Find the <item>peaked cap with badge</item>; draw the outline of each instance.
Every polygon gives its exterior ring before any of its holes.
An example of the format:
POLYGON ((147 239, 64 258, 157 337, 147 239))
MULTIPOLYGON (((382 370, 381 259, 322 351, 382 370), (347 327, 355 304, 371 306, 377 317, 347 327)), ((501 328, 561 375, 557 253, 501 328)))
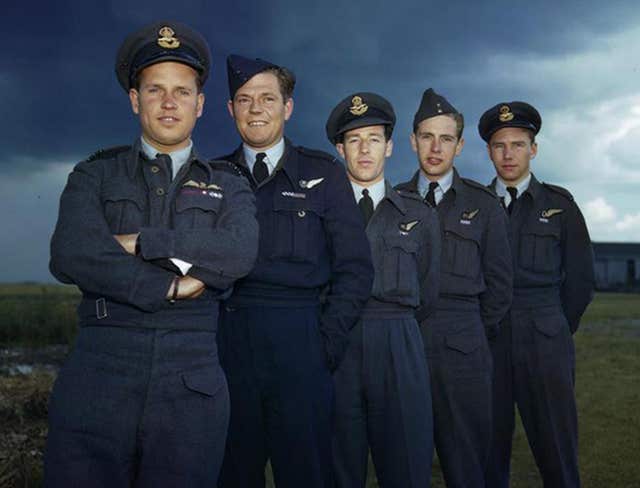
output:
POLYGON ((420 105, 414 117, 413 126, 414 133, 421 121, 435 116, 447 114, 455 114, 462 115, 453 105, 449 103, 447 99, 435 92, 432 88, 428 88, 423 94, 420 105))
MULTIPOLYGON (((227 57, 227 70, 229 91, 230 99, 233 99, 237 90, 254 76, 264 71, 271 69, 283 69, 283 67, 259 58, 248 58, 238 55, 232 54, 227 57)), ((292 77, 295 85, 295 75, 289 70, 287 70, 292 77)))
POLYGON ((392 132, 396 121, 395 113, 391 104, 383 97, 374 93, 364 92, 358 92, 344 98, 332 111, 326 123, 326 133, 329 140, 333 145, 340 141, 341 135, 350 130, 368 126, 379 125, 389 126, 392 132))
POLYGON ((135 86, 136 78, 143 69, 156 63, 170 61, 182 63, 191 67, 199 74, 201 85, 206 82, 211 64, 211 56, 207 41, 201 34, 184 24, 173 21, 158 21, 144 27, 127 36, 117 52, 115 69, 118 80, 123 89, 127 92, 135 86))
POLYGON ((484 141, 488 143, 492 135, 500 129, 507 127, 513 127, 527 129, 533 131, 534 135, 538 133, 541 127, 541 117, 538 111, 531 105, 527 103, 518 101, 513 101, 498 104, 488 110, 482 115, 478 124, 478 130, 481 137, 484 141))

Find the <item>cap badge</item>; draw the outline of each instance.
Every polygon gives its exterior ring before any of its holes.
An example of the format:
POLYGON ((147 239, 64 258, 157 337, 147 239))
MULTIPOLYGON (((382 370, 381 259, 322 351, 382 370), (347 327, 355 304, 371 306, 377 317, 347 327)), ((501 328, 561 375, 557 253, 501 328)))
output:
POLYGON ((508 122, 514 119, 514 115, 511 111, 509 106, 505 105, 504 105, 500 107, 499 121, 504 122, 508 122))
POLYGON ((362 115, 367 112, 368 108, 369 108, 367 104, 365 104, 360 96, 354 96, 352 99, 352 105, 349 110, 351 114, 358 116, 362 115))
POLYGON ((175 32, 169 26, 163 26, 159 31, 159 37, 156 43, 161 47, 168 49, 177 49, 180 45, 180 41, 175 37, 175 32))

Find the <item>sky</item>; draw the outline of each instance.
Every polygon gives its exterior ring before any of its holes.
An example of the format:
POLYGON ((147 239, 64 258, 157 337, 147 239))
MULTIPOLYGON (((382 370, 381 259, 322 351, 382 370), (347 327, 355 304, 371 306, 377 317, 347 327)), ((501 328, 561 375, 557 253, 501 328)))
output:
POLYGON ((640 241, 640 96, 640 10, 634 0, 588 1, 397 1, 305 2, 286 0, 221 2, 208 0, 102 1, 59 0, 55 2, 3 1, 0 60, 0 99, 3 115, 0 133, 0 206, 5 210, 0 241, 0 282, 54 281, 48 271, 49 241, 57 216, 59 197, 72 166, 98 149, 132 143, 139 135, 139 125, 114 74, 114 56, 126 34, 155 20, 172 19, 188 23, 207 37, 213 56, 213 68, 205 88, 206 104, 193 136, 200 154, 213 157, 230 152, 239 142, 226 108, 228 96, 225 60, 230 53, 263 58, 292 69, 297 77, 293 116, 286 126, 286 134, 296 144, 336 153, 323 131, 329 112, 342 98, 356 91, 373 91, 390 99, 399 118, 394 133, 394 153, 387 163, 386 175, 393 184, 409 179, 418 165, 409 143, 412 119, 424 90, 432 86, 466 116, 465 145, 455 164, 462 175, 488 184, 494 172, 476 124, 483 111, 498 103, 521 99, 537 107, 543 118, 538 154, 531 166, 536 178, 568 188, 583 211, 593 241, 640 241))

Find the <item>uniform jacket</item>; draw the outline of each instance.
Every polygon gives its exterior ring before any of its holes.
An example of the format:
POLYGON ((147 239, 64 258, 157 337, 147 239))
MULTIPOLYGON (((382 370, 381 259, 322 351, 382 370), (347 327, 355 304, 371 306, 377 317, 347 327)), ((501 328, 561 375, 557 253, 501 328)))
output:
MULTIPOLYGON (((509 220, 509 225, 514 271, 514 307, 530 306, 561 303, 572 333, 576 331, 581 317, 592 298, 595 284, 593 254, 590 238, 582 215, 571 194, 563 188, 540 182, 532 175, 528 189, 515 201, 509 220)), ((495 192, 495 178, 488 187, 495 192)))
MULTIPOLYGON (((452 185, 436 208, 440 219, 442 242, 439 308, 447 309, 464 307, 464 303, 479 304, 483 322, 490 336, 495 334, 500 321, 509 309, 512 293, 512 268, 506 218, 497 198, 483 186, 471 180, 460 178, 455 168, 452 185)), ((417 172, 409 182, 396 186, 401 190, 416 193, 419 173, 417 172)))
POLYGON ((418 320, 422 320, 435 305, 438 294, 438 286, 440 267, 441 242, 439 221, 436 210, 425 204, 420 196, 414 193, 396 191, 389 183, 385 181, 385 196, 379 203, 366 228, 366 232, 371 246, 375 275, 372 293, 366 308, 384 308, 388 303, 418 309, 418 320))
POLYGON ((79 309, 81 325, 98 323, 165 328, 214 328, 216 322, 210 312, 220 295, 251 269, 257 252, 258 228, 255 216, 254 196, 248 182, 227 162, 204 162, 193 151, 172 182, 170 169, 163 159, 149 160, 142 154, 139 139, 131 146, 98 153, 75 167, 61 196, 59 217, 51 242, 50 272, 63 283, 75 283, 84 294, 79 309), (175 274, 168 265, 170 258, 178 258, 193 264, 188 274, 203 281, 208 288, 199 298, 170 304, 165 297, 175 274), (139 233, 140 254, 136 256, 127 253, 111 235, 139 233))
MULTIPOLYGON (((249 289, 259 289, 265 294, 275 294, 276 300, 280 289, 318 291, 328 285, 320 325, 330 368, 335 368, 346 347, 349 331, 358 319, 362 307, 369 296, 373 280, 373 270, 370 251, 361 214, 354 200, 344 167, 333 157, 325 153, 295 146, 286 140, 285 151, 274 172, 258 186, 254 185, 260 232, 260 242, 257 262, 251 273, 238 284, 237 295, 241 295, 249 289)), ((247 168, 241 145, 234 153, 218 158, 231 161, 247 168)))

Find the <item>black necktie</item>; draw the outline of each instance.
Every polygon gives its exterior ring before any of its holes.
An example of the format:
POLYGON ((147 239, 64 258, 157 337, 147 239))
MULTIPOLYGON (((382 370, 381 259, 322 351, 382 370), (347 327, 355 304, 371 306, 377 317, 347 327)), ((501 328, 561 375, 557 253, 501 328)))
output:
POLYGON ((358 204, 361 210, 366 224, 367 224, 371 217, 374 211, 372 198, 369 195, 369 189, 362 189, 362 197, 359 201, 358 204))
POLYGON ((166 167, 166 169, 172 177, 173 180, 172 160, 169 154, 159 153, 157 153, 156 156, 157 161, 160 162, 164 163, 166 167))
POLYGON ((509 186, 508 185, 507 190, 511 198, 509 205, 507 207, 507 211, 510 215, 511 214, 513 209, 514 204, 517 198, 517 194, 518 192, 516 187, 509 186))
POLYGON ((425 197, 425 201, 430 205, 433 207, 436 207, 435 192, 435 190, 438 186, 438 182, 430 182, 428 191, 425 197))
POLYGON ((266 153, 261 152, 256 154, 256 158, 253 166, 252 173, 257 183, 259 184, 269 176, 268 167, 264 160, 266 157, 266 153))

